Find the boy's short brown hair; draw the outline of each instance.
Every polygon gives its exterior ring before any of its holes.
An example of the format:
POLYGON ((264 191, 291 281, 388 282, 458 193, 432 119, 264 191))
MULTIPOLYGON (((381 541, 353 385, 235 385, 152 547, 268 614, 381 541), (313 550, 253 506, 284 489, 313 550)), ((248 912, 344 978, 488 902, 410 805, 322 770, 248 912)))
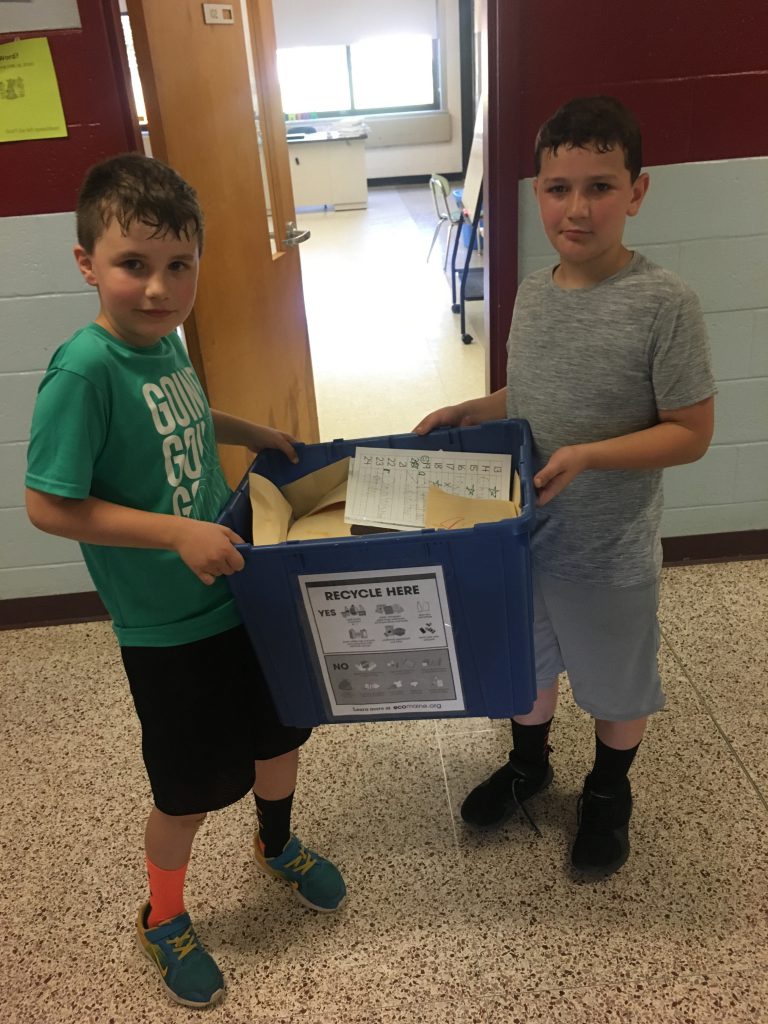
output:
POLYGON ((77 239, 88 254, 93 251, 95 243, 114 218, 125 233, 135 220, 154 228, 158 237, 170 232, 178 238, 197 239, 198 249, 202 253, 204 221, 195 190, 176 172, 158 160, 134 153, 114 157, 92 167, 88 172, 79 193, 76 208, 77 239))
POLYGON ((550 150, 555 155, 559 147, 582 148, 592 145, 600 152, 606 152, 619 146, 623 149, 625 165, 633 183, 642 171, 642 140, 640 128, 633 114, 617 99, 607 96, 594 96, 574 99, 564 104, 540 128, 536 138, 534 159, 536 176, 540 173, 542 152, 550 150))

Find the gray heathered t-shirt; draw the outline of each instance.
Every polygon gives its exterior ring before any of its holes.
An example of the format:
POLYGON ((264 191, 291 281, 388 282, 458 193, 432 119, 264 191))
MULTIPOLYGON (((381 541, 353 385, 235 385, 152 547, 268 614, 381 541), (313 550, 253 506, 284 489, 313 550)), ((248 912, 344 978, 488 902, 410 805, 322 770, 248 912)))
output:
MULTIPOLYGON (((534 273, 525 278, 518 292, 508 344, 507 416, 529 420, 534 440, 535 470, 544 465, 555 450, 566 445, 597 441, 638 431, 658 423, 658 411, 687 407, 712 395, 715 390, 705 326, 697 296, 675 275, 635 252, 631 261, 615 275, 588 289, 564 290, 553 283, 551 267, 534 273)), ((627 587, 654 581, 662 567, 659 528, 662 506, 661 470, 624 471, 585 471, 548 504, 538 509, 532 547, 535 564, 542 572, 572 581, 627 587)))

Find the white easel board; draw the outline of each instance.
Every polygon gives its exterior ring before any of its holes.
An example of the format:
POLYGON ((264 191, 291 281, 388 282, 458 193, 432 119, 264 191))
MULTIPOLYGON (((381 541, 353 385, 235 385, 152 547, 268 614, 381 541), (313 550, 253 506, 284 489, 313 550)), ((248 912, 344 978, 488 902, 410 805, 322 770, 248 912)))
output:
POLYGON ((474 217, 480 193, 483 175, 483 100, 482 95, 478 103, 473 136, 463 190, 462 201, 463 206, 467 213, 467 219, 471 222, 474 217))

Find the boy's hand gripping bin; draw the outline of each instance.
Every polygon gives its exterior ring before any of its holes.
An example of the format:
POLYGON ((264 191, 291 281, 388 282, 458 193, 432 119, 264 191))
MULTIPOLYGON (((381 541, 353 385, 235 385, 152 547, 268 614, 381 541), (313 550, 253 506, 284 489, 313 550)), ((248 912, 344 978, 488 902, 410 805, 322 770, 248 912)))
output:
MULTIPOLYGON (((354 454, 357 446, 438 451, 460 462, 461 452, 510 453, 521 482, 521 515, 464 529, 393 532, 256 546, 250 543, 239 546, 246 567, 228 580, 283 724, 304 727, 333 723, 406 718, 475 717, 507 718, 530 711, 535 698, 532 595, 529 539, 535 517, 530 428, 525 420, 503 420, 466 428, 437 430, 423 437, 412 434, 296 446, 300 461, 294 465, 274 449, 261 453, 250 468, 279 487, 354 454)), ((246 539, 253 538, 247 474, 218 520, 246 539)))

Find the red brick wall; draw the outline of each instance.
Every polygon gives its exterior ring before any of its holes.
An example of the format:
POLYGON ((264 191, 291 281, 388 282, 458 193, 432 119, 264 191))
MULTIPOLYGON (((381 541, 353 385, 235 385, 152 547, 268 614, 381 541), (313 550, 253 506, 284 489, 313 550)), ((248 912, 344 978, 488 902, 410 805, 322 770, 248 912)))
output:
POLYGON ((604 93, 617 96, 638 116, 643 132, 646 166, 768 155, 768 1, 760 0, 640 0, 632 4, 616 0, 486 0, 489 35, 488 92, 490 122, 487 126, 485 201, 489 239, 488 273, 491 385, 495 390, 506 382, 506 341, 516 291, 517 269, 517 180, 533 175, 533 147, 538 126, 564 102, 574 96, 604 93))
POLYGON ((645 164, 654 165, 763 155, 768 154, 768 8, 766 0, 650 0, 632 4, 611 0, 511 0, 520 5, 519 86, 524 177, 533 173, 530 153, 538 126, 567 98, 601 92, 617 96, 633 110, 643 127, 645 164))
POLYGON ((0 144, 0 177, 4 184, 0 192, 0 217, 46 214, 73 210, 78 189, 87 168, 102 159, 118 153, 142 148, 136 129, 116 0, 78 0, 82 28, 77 30, 43 31, 0 35, 0 44, 18 38, 48 36, 69 135, 60 139, 19 141, 0 144))

